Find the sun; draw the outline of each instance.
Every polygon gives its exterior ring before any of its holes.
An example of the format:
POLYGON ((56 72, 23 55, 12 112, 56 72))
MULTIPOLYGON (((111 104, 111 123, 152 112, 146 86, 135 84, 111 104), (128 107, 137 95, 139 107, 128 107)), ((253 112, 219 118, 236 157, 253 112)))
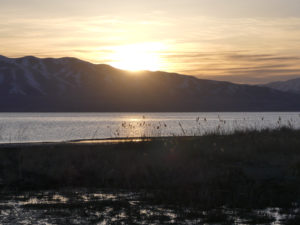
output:
POLYGON ((163 45, 159 43, 140 43, 136 44, 119 46, 112 47, 113 54, 109 57, 111 61, 110 65, 117 68, 125 70, 136 71, 146 70, 155 71, 159 70, 161 67, 161 60, 159 56, 159 51, 163 49, 163 45))

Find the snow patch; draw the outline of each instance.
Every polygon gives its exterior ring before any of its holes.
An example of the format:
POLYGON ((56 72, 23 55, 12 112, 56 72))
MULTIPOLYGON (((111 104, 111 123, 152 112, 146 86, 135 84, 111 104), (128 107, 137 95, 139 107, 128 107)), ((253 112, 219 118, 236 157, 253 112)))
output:
POLYGON ((59 76, 56 77, 56 78, 58 81, 59 86, 61 91, 63 91, 67 88, 64 86, 76 87, 74 86, 77 86, 72 83, 68 81, 63 79, 63 77, 59 76))
MULTIPOLYGON (((72 71, 66 71, 64 68, 63 71, 60 71, 60 74, 67 78, 73 78, 76 84, 79 86, 81 85, 81 77, 82 73, 80 72, 76 72, 76 73, 72 71)), ((70 84, 73 86, 74 86, 74 84, 70 84)))
POLYGON ((295 91, 300 90, 300 82, 290 82, 288 83, 284 83, 280 85, 278 85, 278 89, 285 91, 291 91, 289 90, 295 91))
POLYGON ((40 93, 45 94, 45 92, 41 89, 40 85, 35 79, 32 73, 28 70, 23 68, 25 78, 26 78, 30 86, 39 91, 40 93))
POLYGON ((26 95, 26 93, 21 89, 17 83, 12 83, 12 87, 9 92, 11 94, 17 94, 26 95))
POLYGON ((50 78, 49 73, 43 61, 39 59, 40 72, 41 72, 44 77, 49 78, 49 76, 50 78))

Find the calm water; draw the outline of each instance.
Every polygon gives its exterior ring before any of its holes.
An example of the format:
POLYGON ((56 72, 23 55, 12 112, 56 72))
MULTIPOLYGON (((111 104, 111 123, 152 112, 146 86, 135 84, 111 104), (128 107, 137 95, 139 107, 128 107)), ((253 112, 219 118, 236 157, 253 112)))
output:
POLYGON ((145 136, 149 137, 158 136, 189 135, 202 135, 208 132, 216 131, 227 132, 231 132, 238 129, 259 129, 269 127, 275 127, 292 124, 296 128, 300 128, 300 113, 277 113, 272 113, 0 113, 0 143, 36 142, 77 140, 80 139, 99 139, 121 137, 138 137, 145 136))

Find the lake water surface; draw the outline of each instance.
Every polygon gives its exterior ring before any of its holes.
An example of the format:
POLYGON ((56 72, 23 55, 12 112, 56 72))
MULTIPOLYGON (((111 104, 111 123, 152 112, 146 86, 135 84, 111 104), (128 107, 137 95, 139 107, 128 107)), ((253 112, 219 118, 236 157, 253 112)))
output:
POLYGON ((292 126, 295 128, 300 128, 300 113, 294 112, 283 113, 275 112, 266 113, 264 112, 246 112, 242 113, 0 113, 0 143, 44 142, 52 142, 85 139, 98 139, 128 137, 148 137, 188 135, 202 135, 206 133, 217 131, 227 133, 235 130, 248 129, 253 129, 272 128, 285 125, 292 126))

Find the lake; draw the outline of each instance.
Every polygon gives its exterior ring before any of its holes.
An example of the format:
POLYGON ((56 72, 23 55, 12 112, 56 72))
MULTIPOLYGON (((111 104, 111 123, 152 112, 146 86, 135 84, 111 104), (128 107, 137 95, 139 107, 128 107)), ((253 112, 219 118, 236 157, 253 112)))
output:
POLYGON ((235 130, 273 128, 285 125, 292 126, 295 128, 300 128, 300 112, 267 112, 219 113, 200 113, 0 113, 0 143, 48 142, 53 142, 86 139, 99 139, 129 137, 145 137, 202 135, 208 133, 216 131, 224 133, 229 133, 235 130))

